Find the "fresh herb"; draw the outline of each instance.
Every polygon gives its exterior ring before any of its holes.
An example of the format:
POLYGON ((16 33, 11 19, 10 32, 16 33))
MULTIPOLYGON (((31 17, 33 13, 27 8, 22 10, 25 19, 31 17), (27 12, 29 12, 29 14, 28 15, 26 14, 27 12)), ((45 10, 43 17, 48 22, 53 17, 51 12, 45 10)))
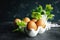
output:
POLYGON ((51 14, 52 9, 53 11, 53 6, 52 8, 51 4, 47 4, 45 9, 46 11, 47 19, 51 19, 52 20, 54 16, 54 14, 51 14))
POLYGON ((20 25, 17 29, 13 30, 13 32, 17 31, 24 32, 24 26, 23 29, 20 25))
POLYGON ((17 29, 13 30, 13 33, 15 31, 19 31, 23 32, 25 27, 26 27, 26 23, 23 21, 19 22, 16 22, 16 23, 18 27, 17 29))
POLYGON ((47 4, 45 10, 51 12, 53 9, 54 8, 50 5, 52 4, 47 4))
POLYGON ((53 14, 49 14, 51 15, 47 16, 47 20, 48 19, 52 20, 54 16, 53 14))
POLYGON ((41 13, 43 9, 43 8, 40 4, 38 8, 37 6, 37 10, 36 8, 37 12, 40 12, 41 13))
POLYGON ((32 12, 32 18, 38 19, 37 20, 41 18, 41 13, 37 12, 32 12))
POLYGON ((39 6, 40 7, 38 7, 34 10, 32 12, 32 16, 30 17, 37 19, 37 20, 43 17, 41 16, 43 15, 47 15, 47 21, 49 19, 53 19, 54 15, 52 14, 51 13, 52 9, 53 11, 53 6, 52 8, 51 4, 47 4, 44 10, 43 8, 40 4, 39 6))
POLYGON ((34 11, 33 9, 31 17, 37 19, 37 20, 41 18, 41 13, 43 9, 41 5, 38 6, 40 7, 37 7, 34 11))
POLYGON ((15 23, 19 26, 23 26, 22 27, 26 26, 26 23, 23 21, 19 22, 17 22, 15 23))

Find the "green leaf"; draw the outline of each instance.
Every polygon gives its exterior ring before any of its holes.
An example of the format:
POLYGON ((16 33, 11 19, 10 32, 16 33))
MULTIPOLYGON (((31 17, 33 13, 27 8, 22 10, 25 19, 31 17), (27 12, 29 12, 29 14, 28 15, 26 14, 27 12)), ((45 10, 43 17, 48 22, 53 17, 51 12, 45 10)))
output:
POLYGON ((15 23, 19 26, 23 26, 22 27, 26 26, 26 23, 23 21, 19 22, 17 22, 15 23))
POLYGON ((46 11, 44 10, 42 10, 41 15, 45 15, 46 13, 46 11))
POLYGON ((52 20, 54 16, 55 15, 51 14, 48 16, 49 17, 47 18, 52 20))
POLYGON ((24 28, 22 28, 18 31, 23 32, 24 32, 24 28))
POLYGON ((48 11, 46 11, 46 15, 49 16, 50 14, 50 12, 48 11))
POLYGON ((32 12, 32 18, 38 19, 37 20, 41 18, 41 13, 37 12, 32 12))
POLYGON ((36 9, 32 11, 32 16, 30 17, 37 19, 37 20, 41 18, 41 13, 43 9, 43 8, 40 4, 36 9))
POLYGON ((38 8, 37 6, 37 9, 33 10, 32 13, 32 18, 38 19, 37 20, 41 18, 42 15, 47 15, 47 20, 50 19, 54 18, 53 17, 53 14, 52 16, 51 11, 53 10, 53 6, 52 8, 51 4, 47 4, 45 10, 43 8, 40 4, 38 8))
POLYGON ((40 4, 38 8, 37 6, 37 12, 42 12, 43 9, 41 5, 40 4))
POLYGON ((24 26, 23 28, 19 28, 22 26, 18 27, 17 29, 13 30, 13 32, 17 31, 24 32, 24 26))
POLYGON ((45 9, 47 10, 45 11, 52 11, 53 10, 53 6, 52 8, 51 4, 47 4, 45 9))
POLYGON ((19 31, 18 27, 17 29, 13 30, 13 32, 18 31, 19 31))
POLYGON ((22 27, 26 26, 26 23, 23 21, 22 20, 19 26, 23 26, 22 27))

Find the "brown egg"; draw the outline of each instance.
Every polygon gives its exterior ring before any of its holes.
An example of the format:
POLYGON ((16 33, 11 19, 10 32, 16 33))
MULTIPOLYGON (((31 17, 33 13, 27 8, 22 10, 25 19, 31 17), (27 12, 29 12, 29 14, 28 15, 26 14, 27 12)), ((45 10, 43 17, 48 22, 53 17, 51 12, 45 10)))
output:
POLYGON ((17 22, 21 22, 22 21, 18 18, 16 18, 13 23, 14 23, 15 26, 17 26, 17 22))
POLYGON ((32 19, 33 23, 34 22, 38 21, 36 19, 32 19))
POLYGON ((27 24, 30 20, 30 18, 26 17, 23 19, 27 24))
POLYGON ((31 28, 35 30, 37 30, 37 24, 36 26, 35 22, 32 21, 28 22, 27 27, 28 30, 32 29, 31 28))
POLYGON ((18 18, 16 18, 15 21, 15 23, 20 22, 22 21, 18 18))
POLYGON ((38 26, 42 26, 44 29, 45 25, 45 22, 41 19, 37 21, 36 24, 38 26))
POLYGON ((45 28, 46 26, 46 24, 44 24, 43 23, 42 28, 45 28))

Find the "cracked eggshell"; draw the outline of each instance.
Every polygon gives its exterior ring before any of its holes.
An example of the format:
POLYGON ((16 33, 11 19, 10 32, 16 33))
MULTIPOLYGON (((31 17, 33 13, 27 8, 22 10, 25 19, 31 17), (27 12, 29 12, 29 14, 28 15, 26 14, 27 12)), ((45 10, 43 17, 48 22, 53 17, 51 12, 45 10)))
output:
POLYGON ((26 17, 22 20, 25 21, 27 24, 30 20, 30 18, 26 17))
POLYGON ((50 30, 51 28, 51 23, 47 22, 45 28, 43 28, 40 26, 39 25, 40 29, 39 32, 40 34, 45 32, 46 31, 50 30))
POLYGON ((44 28, 43 29, 40 25, 39 28, 40 26, 39 33, 39 34, 44 33, 46 31, 46 27, 44 28))
POLYGON ((25 28, 25 31, 29 37, 33 37, 37 36, 38 33, 40 29, 40 28, 39 26, 37 30, 31 29, 32 30, 27 30, 27 28, 25 28))
POLYGON ((40 32, 40 34, 45 32, 47 28, 47 18, 46 20, 47 16, 46 15, 42 15, 42 20, 44 21, 45 27, 44 25, 42 26, 37 26, 40 27, 39 34, 40 32), (43 28, 43 26, 44 26, 44 27, 43 28))
POLYGON ((46 25, 46 30, 50 30, 51 28, 51 22, 47 22, 46 25))

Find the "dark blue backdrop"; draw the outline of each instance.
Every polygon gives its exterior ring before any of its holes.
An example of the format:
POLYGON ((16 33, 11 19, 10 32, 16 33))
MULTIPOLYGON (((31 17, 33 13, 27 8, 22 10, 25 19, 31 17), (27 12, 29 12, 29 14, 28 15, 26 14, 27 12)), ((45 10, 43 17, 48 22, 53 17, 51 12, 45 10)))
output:
POLYGON ((58 21, 60 18, 60 0, 2 0, 1 2, 0 0, 1 5, 0 6, 0 22, 11 21, 15 20, 13 19, 17 17, 20 18, 22 18, 26 16, 30 16, 31 12, 31 10, 35 8, 39 5, 45 6, 47 4, 53 4, 51 5, 55 8, 54 9, 52 13, 56 15, 54 21, 58 21))

